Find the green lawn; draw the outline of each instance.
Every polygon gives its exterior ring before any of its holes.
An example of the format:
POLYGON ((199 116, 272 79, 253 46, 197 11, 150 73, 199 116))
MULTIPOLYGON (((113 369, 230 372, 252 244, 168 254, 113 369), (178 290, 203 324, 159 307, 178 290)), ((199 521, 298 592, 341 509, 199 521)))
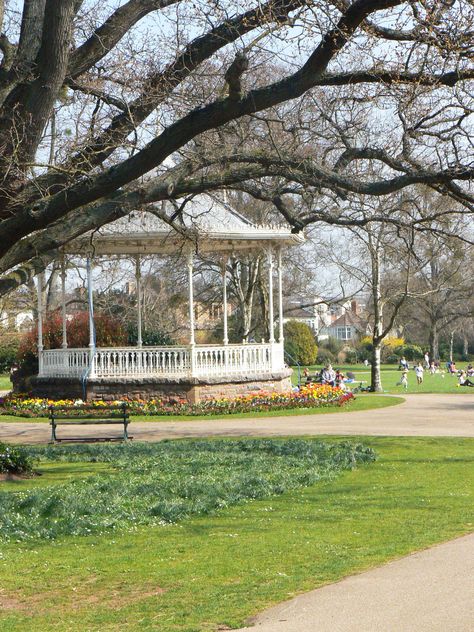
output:
MULTIPOLYGON (((140 415, 132 416, 132 422, 155 422, 216 420, 242 418, 272 417, 279 416, 295 416, 311 414, 328 414, 339 413, 343 411, 359 411, 392 406, 402 403, 404 401, 403 397, 388 397, 379 395, 363 394, 357 396, 354 401, 349 402, 342 407, 335 406, 329 407, 269 411, 263 412, 256 412, 214 415, 202 416, 203 417, 182 415, 172 416, 167 415, 161 416, 154 416, 140 415)), ((39 417, 33 418, 5 415, 0 415, 0 422, 4 423, 17 422, 48 423, 48 417, 39 417)))
POLYGON ((213 516, 196 517, 173 526, 141 527, 132 532, 65 538, 52 542, 11 543, 2 546, 0 557, 0 600, 3 604, 0 627, 5 632, 76 630, 100 631, 155 630, 162 632, 194 632, 241 625, 246 618, 271 604, 301 592, 473 530, 474 472, 472 439, 363 437, 359 439, 377 451, 380 460, 330 481, 225 509, 213 516))
MULTIPOLYGON (((470 392, 474 395, 474 387, 457 387, 458 382, 457 375, 441 374, 430 375, 426 370, 424 376, 424 380, 421 385, 417 385, 414 371, 410 370, 408 377, 408 389, 406 392, 402 386, 396 386, 401 374, 396 365, 382 365, 382 384, 384 391, 391 394, 418 393, 447 393, 470 392)), ((341 366, 337 365, 343 372, 352 371, 355 373, 356 379, 364 382, 364 386, 370 385, 371 378, 370 369, 362 365, 345 365, 341 366)), ((294 384, 297 384, 298 376, 295 367, 292 379, 294 384)), ((311 374, 320 370, 321 366, 309 367, 311 374)), ((463 364, 459 366, 465 368, 463 364)))
POLYGON ((0 391, 2 391, 11 390, 12 386, 9 375, 7 374, 2 374, 4 375, 0 375, 0 391))

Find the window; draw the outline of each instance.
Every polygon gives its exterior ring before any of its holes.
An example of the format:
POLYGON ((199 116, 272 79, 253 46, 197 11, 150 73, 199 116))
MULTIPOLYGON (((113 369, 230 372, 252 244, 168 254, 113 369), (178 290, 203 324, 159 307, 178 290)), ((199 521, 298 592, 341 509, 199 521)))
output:
POLYGON ((337 327, 336 330, 336 338, 342 340, 350 340, 352 337, 352 327, 348 326, 349 327, 337 327))

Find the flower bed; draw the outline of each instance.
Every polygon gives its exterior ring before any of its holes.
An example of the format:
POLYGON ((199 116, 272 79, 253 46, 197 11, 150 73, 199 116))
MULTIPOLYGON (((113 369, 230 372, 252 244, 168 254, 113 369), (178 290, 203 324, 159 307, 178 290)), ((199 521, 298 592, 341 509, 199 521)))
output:
MULTIPOLYGON (((99 411, 110 406, 126 402, 132 414, 141 415, 189 415, 194 416, 254 412, 303 408, 338 406, 344 405, 354 397, 351 393, 345 392, 339 388, 326 385, 317 385, 312 384, 301 387, 298 391, 284 393, 272 393, 261 391, 230 399, 226 398, 220 399, 206 400, 196 404, 191 404, 185 400, 172 404, 157 399, 143 400, 123 400, 110 402, 100 401, 90 402, 99 411)), ((84 402, 80 400, 54 400, 35 398, 19 395, 10 395, 0 399, 0 414, 27 417, 48 417, 48 406, 78 406, 78 411, 84 402)))

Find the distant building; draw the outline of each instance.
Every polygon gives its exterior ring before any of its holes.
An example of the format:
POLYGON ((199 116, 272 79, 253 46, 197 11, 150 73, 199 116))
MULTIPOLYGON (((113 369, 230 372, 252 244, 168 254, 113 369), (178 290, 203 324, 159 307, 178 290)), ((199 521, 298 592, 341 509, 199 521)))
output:
POLYGON ((29 329, 33 326, 34 320, 33 312, 30 310, 25 310, 14 313, 5 311, 0 313, 0 325, 3 329, 7 329, 17 331, 23 331, 29 329))
POLYGON ((341 341, 351 341, 361 336, 369 335, 372 333, 370 325, 354 311, 349 310, 345 312, 327 327, 326 327, 321 331, 322 336, 335 338, 341 341))
POLYGON ((330 323, 331 318, 328 306, 320 297, 305 298, 297 297, 288 300, 284 309, 284 323, 291 321, 296 321, 308 325, 316 337, 319 336, 322 328, 330 323))

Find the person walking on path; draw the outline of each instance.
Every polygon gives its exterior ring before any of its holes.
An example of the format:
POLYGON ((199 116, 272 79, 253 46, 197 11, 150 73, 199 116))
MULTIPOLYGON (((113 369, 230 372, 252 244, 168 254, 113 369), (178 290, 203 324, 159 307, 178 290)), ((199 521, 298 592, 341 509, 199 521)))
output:
POLYGON ((417 384, 421 384, 423 383, 423 379, 424 369, 420 361, 417 366, 415 368, 415 372, 417 380, 417 384))

